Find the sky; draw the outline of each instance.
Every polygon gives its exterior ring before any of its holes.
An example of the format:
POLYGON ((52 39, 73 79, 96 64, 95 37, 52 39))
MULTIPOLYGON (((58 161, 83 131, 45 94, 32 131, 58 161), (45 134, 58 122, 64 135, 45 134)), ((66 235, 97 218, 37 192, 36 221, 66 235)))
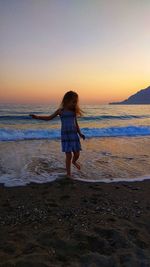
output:
POLYGON ((10 102, 19 103, 58 103, 66 91, 73 90, 78 93, 82 103, 90 103, 103 104, 114 101, 119 101, 125 99, 139 90, 145 88, 150 85, 150 33, 149 29, 150 23, 150 0, 37 0, 0 0, 0 103, 10 102))

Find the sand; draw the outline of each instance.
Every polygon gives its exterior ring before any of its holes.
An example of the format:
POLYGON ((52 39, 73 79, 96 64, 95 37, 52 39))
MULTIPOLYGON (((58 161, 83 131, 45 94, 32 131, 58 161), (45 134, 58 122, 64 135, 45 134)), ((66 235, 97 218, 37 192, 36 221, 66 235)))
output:
POLYGON ((62 179, 51 183, 41 184, 37 184, 31 183, 29 186, 8 188, 1 186, 0 189, 0 266, 7 267, 52 267, 56 266, 85 267, 131 267, 150 267, 150 181, 137 182, 101 183, 89 183, 67 179, 62 179))
MULTIPOLYGON (((150 178, 150 137, 137 137, 131 138, 95 138, 82 141, 82 151, 79 159, 82 167, 81 172, 72 167, 73 176, 77 179, 85 180, 104 181, 104 182, 124 180, 133 180, 146 178, 150 178)), ((0 182, 5 184, 6 186, 25 185, 31 182, 49 182, 66 174, 65 165, 65 155, 60 150, 60 142, 53 140, 25 140, 27 141, 7 142, 0 142, 0 182)))

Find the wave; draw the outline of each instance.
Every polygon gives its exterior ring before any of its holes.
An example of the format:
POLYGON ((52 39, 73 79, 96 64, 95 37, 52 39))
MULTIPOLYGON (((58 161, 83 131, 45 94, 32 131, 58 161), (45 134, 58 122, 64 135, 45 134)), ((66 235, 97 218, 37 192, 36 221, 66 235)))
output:
POLYGON ((82 117, 79 119, 87 121, 90 120, 124 120, 137 119, 150 118, 150 115, 119 115, 121 116, 117 115, 102 115, 98 116, 92 116, 82 117))
MULTIPOLYGON (((14 115, 0 115, 0 120, 4 121, 7 120, 34 120, 31 118, 32 117, 27 114, 29 113, 22 113, 21 115, 17 115, 17 113, 14 115), (26 115, 23 115, 24 114, 26 115)), ((34 114, 40 114, 43 112, 34 112, 34 114)))
MULTIPOLYGON (((150 118, 150 115, 101 115, 97 116, 84 116, 80 118, 79 119, 79 120, 83 121, 87 121, 104 120, 126 120, 137 119, 150 118)), ((32 121, 33 119, 28 115, 3 115, 5 116, 0 116, 0 120, 2 121, 9 120, 28 120, 32 121)), ((38 114, 41 112, 36 113, 36 112, 33 114, 38 114)), ((57 119, 59 118, 54 118, 57 119)))
MULTIPOLYGON (((27 130, 21 129, 15 129, 1 128, 0 131, 0 141, 10 141, 40 139, 51 139, 55 140, 56 139, 60 139, 60 130, 58 129, 25 129, 27 130)), ((82 128, 82 132, 85 134, 86 138, 101 137, 110 137, 129 136, 127 137, 134 136, 149 136, 150 134, 150 126, 128 126, 126 127, 117 127, 97 128, 82 128)))

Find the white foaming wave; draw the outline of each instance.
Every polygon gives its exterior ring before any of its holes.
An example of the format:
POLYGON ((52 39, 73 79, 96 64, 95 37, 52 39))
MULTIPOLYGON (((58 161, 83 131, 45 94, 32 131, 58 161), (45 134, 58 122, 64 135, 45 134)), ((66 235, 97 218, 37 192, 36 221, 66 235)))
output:
POLYGON ((26 175, 17 178, 15 174, 5 174, 1 175, 0 180, 0 184, 2 184, 7 187, 23 186, 27 186, 28 184, 33 183, 41 184, 56 181, 54 180, 59 180, 64 178, 64 175, 56 172, 57 173, 53 173, 53 175, 49 175, 42 173, 44 174, 38 175, 32 175, 28 176, 26 175))
MULTIPOLYGON (((55 140, 56 139, 60 139, 60 130, 58 129, 17 129, 1 128, 0 131, 0 141, 10 141, 25 140, 29 140, 34 139, 32 140, 39 139, 51 139, 55 140)), ((125 127, 117 127, 97 128, 82 128, 83 133, 85 134, 86 138, 101 137, 108 137, 127 136, 127 137, 134 136, 143 136, 150 135, 150 126, 127 126, 125 127)))
POLYGON ((139 136, 150 135, 150 126, 127 126, 123 127, 116 127, 98 128, 85 128, 83 129, 86 136, 89 137, 109 137, 126 136, 139 136))
POLYGON ((73 179, 76 180, 77 180, 90 183, 110 183, 125 182, 138 182, 148 180, 150 180, 150 174, 149 176, 145 176, 132 178, 114 178, 98 179, 100 180, 96 179, 88 179, 77 177, 73 179))
MULTIPOLYGON (((42 139, 51 139, 55 140, 60 138, 60 130, 58 129, 25 129, 27 130, 17 129, 1 128, 0 131, 0 141, 12 141, 21 140, 42 139)), ((82 128, 83 133, 84 133, 87 138, 98 137, 107 137, 128 136, 143 136, 150 135, 150 126, 128 126, 126 127, 118 127, 98 128, 82 128)))
MULTIPOLYGON (((4 186, 8 187, 25 186, 31 183, 41 184, 46 183, 53 182, 57 180, 61 180, 65 178, 65 176, 64 174, 56 173, 52 175, 46 175, 43 174, 37 177, 38 176, 33 176, 27 179, 27 177, 21 178, 23 179, 18 178, 18 179, 11 175, 6 174, 1 176, 0 180, 0 184, 4 184, 4 186)), ((148 176, 139 177, 131 178, 111 178, 95 179, 91 179, 81 178, 76 175, 71 179, 75 180, 88 183, 109 183, 128 182, 141 182, 146 180, 150 180, 150 175, 148 176)))
POLYGON ((0 129, 0 141, 15 141, 19 140, 44 139, 56 139, 60 137, 60 131, 56 129, 55 130, 43 129, 28 129, 24 130, 20 129, 13 129, 3 128, 5 129, 0 129))

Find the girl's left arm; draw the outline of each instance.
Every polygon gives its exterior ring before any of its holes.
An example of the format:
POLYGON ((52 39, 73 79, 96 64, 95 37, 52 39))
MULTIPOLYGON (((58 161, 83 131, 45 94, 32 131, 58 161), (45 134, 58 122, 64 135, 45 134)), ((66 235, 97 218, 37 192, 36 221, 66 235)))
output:
POLYGON ((75 117, 75 120, 77 131, 80 137, 84 139, 83 140, 85 139, 85 135, 81 133, 81 131, 77 121, 77 117, 75 117))

